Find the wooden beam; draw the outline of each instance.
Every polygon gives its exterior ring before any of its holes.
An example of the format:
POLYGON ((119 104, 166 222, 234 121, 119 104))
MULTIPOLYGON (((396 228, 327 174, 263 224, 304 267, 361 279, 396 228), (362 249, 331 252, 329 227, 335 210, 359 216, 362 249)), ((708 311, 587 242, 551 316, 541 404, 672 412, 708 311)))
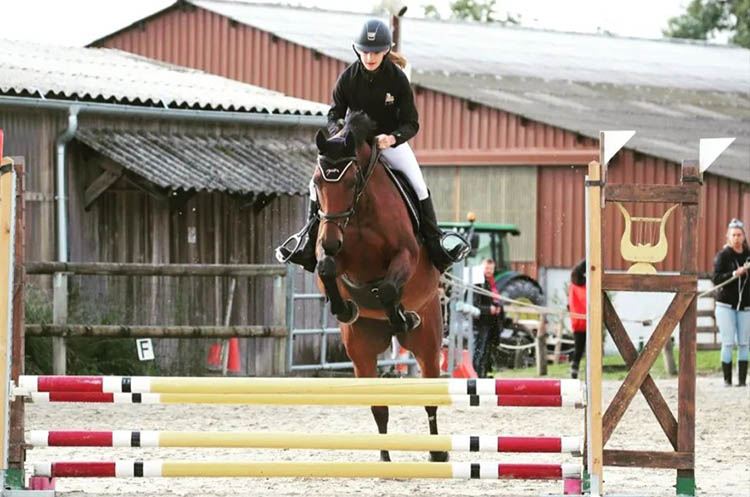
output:
POLYGON ((111 263, 97 262, 93 263, 35 262, 26 262, 25 267, 27 274, 51 274, 60 272, 91 275, 162 276, 283 276, 287 273, 285 265, 279 264, 155 264, 133 263, 111 263))
POLYGON ((687 293, 695 291, 695 276, 687 275, 650 275, 618 273, 604 273, 602 287, 606 291, 656 292, 687 293))
POLYGON ((256 325, 240 326, 169 326, 147 325, 143 326, 133 325, 78 325, 74 324, 58 325, 25 325, 25 336, 78 337, 136 338, 221 338, 244 337, 288 337, 288 330, 282 326, 260 326, 256 325))
POLYGON ((681 469, 694 469, 694 454, 689 452, 669 452, 649 451, 617 450, 606 449, 603 454, 605 466, 635 467, 640 468, 681 469))
POLYGON ((419 163, 423 166, 475 166, 480 165, 493 166, 512 165, 549 166, 569 166, 573 165, 584 166, 598 157, 599 148, 582 149, 518 148, 519 149, 496 148, 458 151, 447 149, 419 150, 415 151, 419 163))
POLYGON ((695 297, 692 293, 678 293, 671 302, 664 315, 641 353, 633 363, 627 376, 604 414, 603 421, 603 444, 606 444, 623 415, 627 409, 635 394, 640 388, 664 345, 682 316, 695 297))
POLYGON ((631 202, 668 203, 697 204, 699 200, 700 187, 698 184, 690 185, 665 185, 643 184, 614 184, 605 186, 605 193, 607 201, 631 202))
MULTIPOLYGON (((649 373, 645 378, 640 389, 653 413, 657 419, 673 448, 677 451, 677 421, 649 373)), ((628 367, 632 367, 638 356, 638 352, 629 337, 611 301, 605 292, 603 297, 604 321, 620 354, 628 367)))
POLYGON ((118 173, 114 173, 106 170, 99 176, 86 188, 84 198, 85 202, 84 209, 89 210, 91 206, 101 194, 102 194, 122 176, 122 172, 118 173))

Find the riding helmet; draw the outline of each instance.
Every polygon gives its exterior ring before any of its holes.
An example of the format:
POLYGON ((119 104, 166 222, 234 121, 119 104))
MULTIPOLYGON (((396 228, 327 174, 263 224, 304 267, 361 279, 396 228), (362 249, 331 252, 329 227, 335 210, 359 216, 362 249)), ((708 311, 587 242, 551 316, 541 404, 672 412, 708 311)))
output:
POLYGON ((390 49, 392 45, 392 36, 389 27, 382 21, 378 19, 369 19, 363 26, 359 35, 355 38, 354 43, 355 48, 361 52, 379 52, 390 49))

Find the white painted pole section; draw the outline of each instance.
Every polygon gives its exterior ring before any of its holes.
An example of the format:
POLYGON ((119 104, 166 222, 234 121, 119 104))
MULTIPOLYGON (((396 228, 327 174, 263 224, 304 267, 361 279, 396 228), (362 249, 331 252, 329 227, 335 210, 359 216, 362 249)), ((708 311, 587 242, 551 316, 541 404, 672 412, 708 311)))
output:
POLYGON ((37 376, 23 376, 23 375, 19 377, 18 384, 18 388, 24 390, 28 392, 38 392, 38 385, 37 376))
POLYGON ((41 463, 34 463, 33 465, 34 469, 32 474, 35 476, 47 477, 51 477, 52 471, 52 462, 43 462, 41 463))
POLYGON ((134 466, 135 460, 116 460, 115 463, 115 476, 119 478, 120 477, 134 477, 134 466))
POLYGON ((50 396, 48 392, 39 392, 33 391, 32 393, 31 391, 31 396, 32 402, 37 403, 47 403, 51 400, 49 400, 50 396))
POLYGON ((143 465, 143 477, 159 477, 163 476, 163 461, 159 460, 154 460, 152 461, 145 461, 143 465))
POLYGON ((103 376, 102 379, 102 392, 107 393, 117 393, 122 391, 121 387, 122 381, 122 376, 103 376))
POLYGON ((564 463, 561 465, 562 469, 563 478, 581 478, 582 469, 580 464, 572 463, 564 463))
POLYGON ((49 442, 48 438, 49 432, 40 430, 32 430, 27 434, 26 439, 26 443, 34 446, 35 447, 47 447, 49 442))
POLYGON ((581 437, 561 437, 561 452, 566 453, 576 454, 578 455, 582 454, 583 446, 583 442, 581 437))
POLYGON ((471 479, 471 463, 452 463, 452 474, 453 478, 460 479, 471 479))
POLYGON ((131 441, 132 431, 127 431, 120 430, 112 432, 112 447, 131 447, 131 441))

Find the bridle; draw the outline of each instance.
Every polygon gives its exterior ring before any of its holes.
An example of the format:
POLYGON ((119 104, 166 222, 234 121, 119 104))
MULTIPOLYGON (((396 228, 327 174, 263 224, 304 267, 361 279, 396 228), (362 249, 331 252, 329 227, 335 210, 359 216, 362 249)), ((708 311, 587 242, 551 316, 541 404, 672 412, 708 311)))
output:
POLYGON ((349 156, 333 160, 321 155, 318 156, 318 167, 321 171, 321 175, 324 181, 329 182, 338 182, 344 175, 350 166, 354 165, 357 180, 352 203, 349 209, 338 213, 329 213, 325 212, 321 209, 317 210, 322 224, 328 223, 332 223, 340 230, 343 235, 351 219, 355 215, 357 205, 368 183, 374 172, 376 163, 380 154, 374 143, 371 148, 372 152, 370 158, 367 170, 363 173, 362 169, 357 162, 356 156, 349 156), (322 167, 321 162, 329 164, 347 163, 336 178, 328 178, 325 173, 325 169, 322 167))

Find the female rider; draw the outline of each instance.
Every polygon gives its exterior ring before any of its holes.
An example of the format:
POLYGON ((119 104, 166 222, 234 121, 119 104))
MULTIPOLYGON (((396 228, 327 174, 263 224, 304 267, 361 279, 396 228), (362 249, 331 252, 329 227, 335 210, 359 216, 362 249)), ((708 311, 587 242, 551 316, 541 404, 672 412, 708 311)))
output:
MULTIPOLYGON (((392 39, 390 29, 381 20, 373 19, 365 23, 353 46, 358 59, 343 71, 339 77, 333 92, 333 101, 328 114, 328 129, 331 135, 340 131, 342 121, 348 111, 364 111, 376 124, 375 144, 390 167, 404 173, 419 198, 421 210, 420 231, 432 261, 442 273, 453 263, 465 257, 469 249, 465 243, 460 243, 448 250, 442 244, 443 234, 438 226, 433 205, 418 163, 412 150, 407 141, 415 135, 419 129, 418 116, 411 87, 406 75, 391 59, 396 54, 391 54, 392 39)), ((316 192, 311 183, 309 219, 305 227, 277 248, 276 257, 281 262, 291 261, 311 272, 315 269, 315 245, 318 228, 316 192), (296 247, 287 248, 292 240, 300 240, 296 247)))

